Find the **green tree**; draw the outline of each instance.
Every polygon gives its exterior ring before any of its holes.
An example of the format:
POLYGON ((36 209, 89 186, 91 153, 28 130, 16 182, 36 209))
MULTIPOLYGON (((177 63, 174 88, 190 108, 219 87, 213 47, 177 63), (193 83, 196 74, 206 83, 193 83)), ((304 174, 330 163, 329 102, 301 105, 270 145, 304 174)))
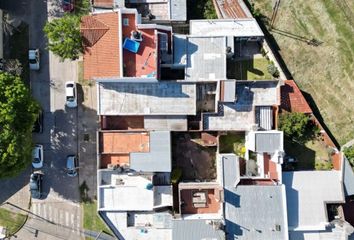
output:
POLYGON ((348 160, 353 167, 354 167, 354 147, 352 144, 352 146, 344 148, 343 151, 348 160))
POLYGON ((310 117, 303 113, 293 112, 291 113, 284 113, 280 114, 279 119, 279 129, 283 131, 284 131, 285 136, 286 136, 293 140, 297 141, 301 141, 306 137, 309 132, 308 133, 308 128, 310 124, 310 117))
POLYGON ((49 50, 55 54, 63 59, 69 59, 73 60, 78 59, 84 48, 83 47, 82 40, 80 32, 80 16, 66 14, 61 18, 55 19, 49 22, 47 22, 43 29, 49 41, 48 46, 49 50))
POLYGON ((15 76, 4 72, 0 72, 0 178, 14 176, 24 169, 31 162, 32 140, 32 128, 38 114, 39 107, 32 97, 28 89, 18 76, 15 76))

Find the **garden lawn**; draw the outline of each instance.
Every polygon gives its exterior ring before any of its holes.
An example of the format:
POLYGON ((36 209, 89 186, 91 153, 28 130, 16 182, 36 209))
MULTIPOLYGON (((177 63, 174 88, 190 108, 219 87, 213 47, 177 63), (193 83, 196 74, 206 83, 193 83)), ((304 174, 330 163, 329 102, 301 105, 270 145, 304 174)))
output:
POLYGON ((268 72, 267 68, 269 64, 268 60, 262 57, 260 58, 246 59, 242 60, 238 60, 233 63, 235 67, 234 72, 235 70, 235 75, 236 79, 241 80, 268 80, 273 79, 273 76, 268 72))
POLYGON ((328 152, 326 148, 320 141, 316 139, 308 141, 304 144, 301 144, 285 139, 284 143, 285 145, 285 152, 289 155, 293 157, 297 158, 298 162, 297 165, 296 170, 328 170, 332 169, 331 161, 328 155, 328 152))
POLYGON ((6 228, 7 230, 7 235, 11 235, 17 231, 22 225, 26 219, 26 216, 22 214, 16 213, 14 213, 6 209, 2 208, 0 208, 0 226, 2 226, 6 228))

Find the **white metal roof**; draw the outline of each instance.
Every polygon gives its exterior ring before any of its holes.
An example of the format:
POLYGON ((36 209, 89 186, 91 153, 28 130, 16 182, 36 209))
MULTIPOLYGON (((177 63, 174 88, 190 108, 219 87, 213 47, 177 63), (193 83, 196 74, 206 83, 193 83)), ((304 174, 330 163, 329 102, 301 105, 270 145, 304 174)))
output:
POLYGON ((203 36, 224 36, 247 37, 263 37, 264 35, 257 22, 254 18, 245 18, 241 19, 224 19, 202 20, 190 20, 190 35, 203 36))
POLYGON ((307 171, 285 172, 283 174, 283 182, 286 186, 286 190, 288 214, 289 230, 309 230, 313 231, 320 230, 325 230, 326 225, 328 222, 327 212, 325 203, 339 203, 344 201, 344 196, 340 170, 336 171, 307 171))

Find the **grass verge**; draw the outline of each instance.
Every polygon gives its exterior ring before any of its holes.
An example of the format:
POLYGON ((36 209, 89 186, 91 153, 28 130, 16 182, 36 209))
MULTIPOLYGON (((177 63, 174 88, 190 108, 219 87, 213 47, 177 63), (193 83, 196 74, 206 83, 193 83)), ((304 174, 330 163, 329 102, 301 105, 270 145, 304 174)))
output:
POLYGON ((0 226, 2 226, 6 228, 7 230, 7 234, 8 236, 14 234, 22 225, 26 219, 26 216, 22 214, 18 213, 14 213, 6 209, 2 208, 0 208, 0 226))
POLYGON ((95 201, 91 201, 87 202, 83 202, 82 204, 84 215, 84 229, 86 229, 98 232, 102 231, 108 234, 113 235, 113 234, 110 229, 107 228, 103 221, 100 217, 97 212, 97 202, 95 201))

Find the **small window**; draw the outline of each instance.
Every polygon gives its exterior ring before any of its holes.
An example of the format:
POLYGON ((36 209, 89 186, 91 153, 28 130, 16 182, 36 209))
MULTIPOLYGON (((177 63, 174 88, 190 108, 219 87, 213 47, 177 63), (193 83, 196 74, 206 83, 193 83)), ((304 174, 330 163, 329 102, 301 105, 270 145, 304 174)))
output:
POLYGON ((125 26, 129 26, 129 19, 127 18, 123 18, 123 25, 125 26))

